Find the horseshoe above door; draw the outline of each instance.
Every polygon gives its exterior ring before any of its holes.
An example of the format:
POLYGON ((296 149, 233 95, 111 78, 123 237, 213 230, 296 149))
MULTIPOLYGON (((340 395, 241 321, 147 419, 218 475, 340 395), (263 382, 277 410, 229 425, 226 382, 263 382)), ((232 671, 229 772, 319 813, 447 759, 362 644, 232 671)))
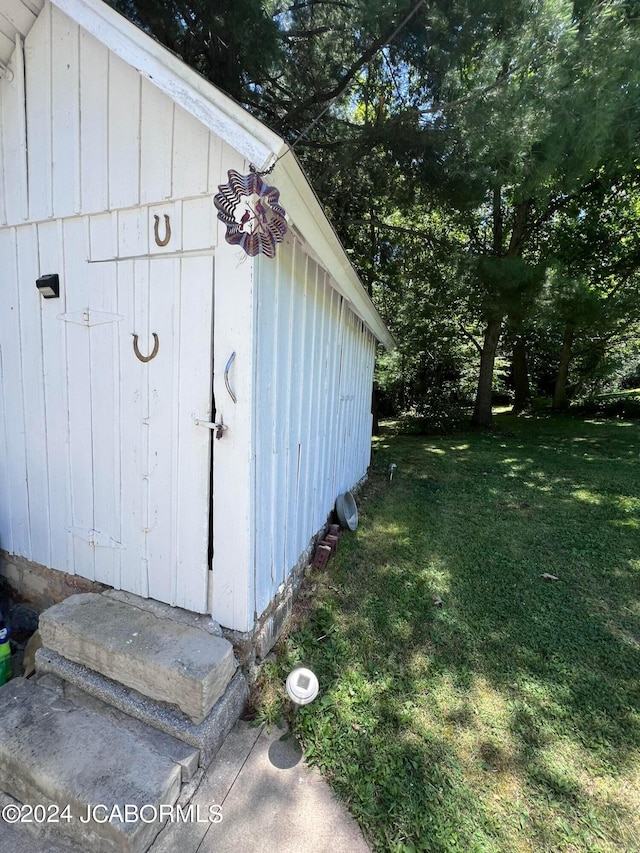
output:
POLYGON ((158 215, 154 215, 154 237, 157 246, 162 247, 166 246, 169 242, 171 238, 171 232, 170 219, 168 215, 164 213, 165 233, 165 237, 160 239, 159 232, 160 217, 158 215))
POLYGON ((138 335, 133 333, 133 346, 136 357, 142 362, 148 362, 155 358, 159 349, 159 340, 158 335, 154 332, 152 334, 154 341, 154 345, 151 353, 147 356, 142 355, 138 347, 138 335))

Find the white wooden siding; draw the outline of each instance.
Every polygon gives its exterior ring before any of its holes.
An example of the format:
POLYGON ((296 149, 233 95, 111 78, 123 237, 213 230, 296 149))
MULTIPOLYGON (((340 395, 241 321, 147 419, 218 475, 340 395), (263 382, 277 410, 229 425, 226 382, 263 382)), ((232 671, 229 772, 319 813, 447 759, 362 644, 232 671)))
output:
POLYGON ((7 311, 0 312, 0 530, 0 547, 38 563, 196 610, 207 609, 209 486, 209 432, 193 425, 195 414, 207 420, 210 414, 213 256, 152 258, 89 264, 91 246, 100 257, 100 237, 112 246, 111 215, 96 217, 78 217, 0 230, 0 266, 6 286, 7 311), (60 272, 61 299, 43 300, 34 283, 41 270, 60 272), (152 349, 154 330, 161 341, 157 358, 144 365, 133 354, 132 333, 138 334, 142 353, 152 349))
MULTIPOLYGON (((0 320, 0 547, 38 563, 197 610, 208 607, 209 431, 193 425, 193 417, 210 418, 214 252, 218 241, 218 224, 212 199, 228 168, 246 169, 244 160, 154 86, 57 9, 47 4, 27 38, 24 54, 19 44, 12 61, 13 79, 0 79, 0 173, 0 267, 9 307, 0 320), (36 277, 53 271, 60 274, 61 298, 43 301, 35 286, 36 277), (152 350, 154 330, 161 338, 159 356, 147 365, 134 359, 131 334, 137 332, 142 353, 152 350), (164 248, 154 240, 155 215, 163 238, 168 215, 172 237, 164 248)), ((236 327, 230 346, 249 348, 236 327)), ((229 472, 233 471, 235 449, 230 453, 229 472)))
POLYGON ((227 181, 221 159, 244 162, 236 153, 149 81, 51 4, 46 3, 22 46, 19 42, 11 62, 13 80, 0 79, 0 108, 3 117, 0 138, 0 162, 4 185, 0 182, 0 225, 73 216, 134 207, 138 205, 207 195, 207 206, 220 183, 227 181), (25 83, 29 95, 25 105, 25 83))
POLYGON ((263 612, 313 537, 325 523, 338 495, 355 485, 366 473, 370 458, 371 419, 371 392, 375 344, 374 338, 333 287, 328 274, 305 252, 303 244, 290 234, 273 260, 259 258, 255 293, 255 351, 253 423, 254 473, 253 477, 255 597, 256 614, 263 612))
MULTIPOLYGON (((22 46, 19 39, 11 64, 12 75, 0 79, 0 264, 7 307, 0 319, 0 547, 33 561, 195 610, 208 609, 225 626, 249 631, 332 510, 337 494, 353 486, 367 471, 371 431, 370 396, 375 342, 336 283, 292 232, 274 259, 252 261, 226 242, 211 199, 231 168, 246 173, 250 164, 148 79, 47 2, 22 46), (213 440, 213 569, 208 601, 206 560, 210 432, 193 424, 193 418, 211 419, 210 378, 213 349, 215 417, 229 427, 220 441, 213 440), (61 298, 43 301, 35 289, 35 278, 54 271, 60 274, 61 298), (151 350, 154 330, 161 337, 159 357, 144 365, 133 357, 131 334, 137 333, 142 352, 151 350), (235 350, 230 379, 238 401, 232 402, 224 383, 223 368, 235 350), (162 237, 169 217, 171 238, 165 247, 154 241, 155 217, 162 237)), ((282 199, 290 213, 309 217, 287 172, 282 199)))

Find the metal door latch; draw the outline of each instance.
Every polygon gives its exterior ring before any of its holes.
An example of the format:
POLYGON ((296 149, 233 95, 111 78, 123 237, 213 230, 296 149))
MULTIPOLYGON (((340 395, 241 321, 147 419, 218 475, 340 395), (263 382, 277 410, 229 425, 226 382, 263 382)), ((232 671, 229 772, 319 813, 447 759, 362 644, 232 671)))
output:
POLYGON ((196 418, 193 423, 197 426, 201 426, 215 431, 215 435, 216 439, 221 439, 224 433, 228 428, 227 426, 222 423, 218 422, 214 422, 204 421, 196 418))

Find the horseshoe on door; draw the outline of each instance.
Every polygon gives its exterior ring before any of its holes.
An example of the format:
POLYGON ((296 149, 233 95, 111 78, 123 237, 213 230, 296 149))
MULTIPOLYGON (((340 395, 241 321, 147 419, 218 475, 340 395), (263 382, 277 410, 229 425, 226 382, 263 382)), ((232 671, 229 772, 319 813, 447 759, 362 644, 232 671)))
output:
POLYGON ((171 236, 171 232, 170 219, 168 215, 164 213, 165 231, 165 236, 162 240, 159 235, 159 225, 160 219, 158 215, 154 215, 154 233, 155 241, 158 246, 163 247, 169 243, 171 236))
POLYGON ((154 345, 151 354, 147 356, 142 355, 138 347, 138 335, 133 333, 133 346, 136 357, 142 362, 149 362, 157 355, 159 348, 159 340, 158 335, 154 332, 152 334, 154 341, 154 345))

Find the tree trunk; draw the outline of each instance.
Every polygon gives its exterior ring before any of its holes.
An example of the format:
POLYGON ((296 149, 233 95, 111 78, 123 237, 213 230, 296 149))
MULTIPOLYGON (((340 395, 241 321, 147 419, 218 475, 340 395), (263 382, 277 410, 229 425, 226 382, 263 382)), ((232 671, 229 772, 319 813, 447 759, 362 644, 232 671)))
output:
POLYGON ((518 413, 524 411, 530 402, 530 390, 526 349, 524 337, 520 334, 516 340, 513 348, 512 357, 512 365, 514 388, 514 397, 513 412, 518 413))
POLYGON ((483 346, 481 353, 479 378, 472 422, 473 426, 490 427, 492 423, 492 386, 495 358, 502 327, 502 318, 494 318, 489 321, 485 330, 483 346))
POLYGON ((569 404, 567 393, 567 381, 569 368, 571 360, 573 354, 572 350, 575 328, 572 323, 566 323, 557 376, 554 391, 552 409, 555 411, 561 411, 567 409, 569 404))

